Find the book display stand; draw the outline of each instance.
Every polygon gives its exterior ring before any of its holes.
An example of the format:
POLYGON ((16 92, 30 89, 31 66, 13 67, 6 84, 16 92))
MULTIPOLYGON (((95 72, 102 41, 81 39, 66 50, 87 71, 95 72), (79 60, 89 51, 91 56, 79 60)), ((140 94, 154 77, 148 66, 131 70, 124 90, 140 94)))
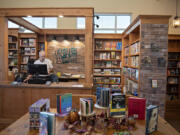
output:
POLYGON ((107 119, 109 116, 109 107, 104 107, 100 106, 97 104, 95 104, 94 107, 100 110, 102 110, 102 112, 104 112, 107 119))
POLYGON ((117 123, 120 124, 122 121, 126 116, 127 115, 118 115, 116 116, 110 116, 113 118, 117 119, 117 123))

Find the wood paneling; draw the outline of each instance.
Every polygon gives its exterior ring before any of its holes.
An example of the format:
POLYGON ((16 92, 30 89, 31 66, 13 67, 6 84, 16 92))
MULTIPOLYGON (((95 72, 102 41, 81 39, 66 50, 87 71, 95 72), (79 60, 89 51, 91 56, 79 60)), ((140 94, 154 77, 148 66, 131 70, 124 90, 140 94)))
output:
POLYGON ((115 40, 118 39, 116 40, 122 39, 122 34, 94 34, 94 38, 97 39, 111 39, 115 40))
POLYGON ((0 81, 7 81, 8 79, 8 22, 7 18, 3 17, 0 17, 0 81))
POLYGON ((73 29, 42 29, 42 30, 44 34, 55 35, 67 35, 65 34, 70 35, 84 35, 85 34, 85 30, 73 29))

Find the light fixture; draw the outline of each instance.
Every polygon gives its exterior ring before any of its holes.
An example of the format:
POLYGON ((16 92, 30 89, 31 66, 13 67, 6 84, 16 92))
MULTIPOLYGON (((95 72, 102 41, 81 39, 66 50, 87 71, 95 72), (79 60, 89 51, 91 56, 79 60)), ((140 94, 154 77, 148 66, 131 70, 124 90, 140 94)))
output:
POLYGON ((63 15, 59 15, 59 18, 63 18, 64 16, 63 15))
POLYGON ((95 27, 98 28, 99 28, 99 25, 98 24, 94 24, 95 27))
POLYGON ((27 15, 28 18, 33 17, 31 15, 27 15))
POLYGON ((176 15, 173 20, 173 26, 176 28, 180 26, 180 19, 177 14, 178 10, 178 0, 176 0, 176 15))
POLYGON ((93 16, 98 20, 100 17, 97 15, 93 16))

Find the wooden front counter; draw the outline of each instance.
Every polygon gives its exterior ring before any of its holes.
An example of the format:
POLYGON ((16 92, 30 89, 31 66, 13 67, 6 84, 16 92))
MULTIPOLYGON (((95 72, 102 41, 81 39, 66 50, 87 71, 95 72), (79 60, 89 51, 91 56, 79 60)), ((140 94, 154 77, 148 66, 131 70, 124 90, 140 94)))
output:
POLYGON ((26 113, 28 112, 28 107, 36 101, 40 99, 41 98, 49 98, 50 100, 50 106, 54 108, 56 107, 56 94, 67 93, 71 93, 80 95, 83 94, 91 94, 92 90, 92 86, 88 86, 87 84, 82 84, 75 82, 68 82, 60 83, 58 84, 54 83, 48 86, 48 85, 25 84, 17 85, 12 85, 8 82, 1 82, 0 85, 0 118, 17 119, 22 116, 26 113))

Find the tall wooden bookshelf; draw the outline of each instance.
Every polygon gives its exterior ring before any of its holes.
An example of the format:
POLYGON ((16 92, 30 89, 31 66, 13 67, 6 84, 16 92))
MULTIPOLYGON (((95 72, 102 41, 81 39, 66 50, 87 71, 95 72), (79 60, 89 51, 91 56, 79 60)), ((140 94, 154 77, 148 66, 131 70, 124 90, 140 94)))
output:
POLYGON ((36 60, 38 57, 38 53, 37 49, 38 51, 37 40, 37 34, 33 33, 20 33, 19 36, 19 69, 21 73, 26 73, 27 71, 27 64, 29 59, 36 60))
POLYGON ((19 55, 18 51, 19 53, 18 47, 19 49, 18 38, 18 33, 19 29, 17 28, 10 28, 12 29, 8 29, 8 64, 9 72, 10 74, 11 72, 11 76, 9 73, 9 78, 11 80, 10 78, 14 79, 11 77, 13 77, 13 73, 18 72, 18 55, 19 57, 18 53, 19 55))
POLYGON ((120 34, 95 34, 94 37, 94 56, 93 73, 93 77, 95 89, 97 87, 106 87, 114 89, 121 89, 121 65, 122 47, 122 39, 121 41, 122 35, 120 34))
POLYGON ((167 53, 168 49, 167 47, 168 41, 167 43, 168 32, 169 16, 149 15, 139 15, 130 25, 123 33, 122 43, 123 43, 122 63, 123 67, 123 74, 122 78, 123 90, 130 94, 136 95, 137 96, 146 98, 147 105, 153 104, 159 106, 159 113, 162 117, 164 116, 165 108, 166 87, 167 79, 166 80, 167 72, 167 53))
POLYGON ((167 75, 167 83, 166 100, 166 113, 165 118, 168 119, 170 118, 171 119, 175 117, 176 119, 175 112, 180 112, 180 77, 180 35, 168 35, 168 58, 167 75))
POLYGON ((123 78, 124 80, 123 85, 125 86, 124 89, 124 90, 128 92, 128 94, 138 94, 139 84, 139 71, 140 65, 139 67, 140 59, 140 25, 139 25, 132 31, 128 34, 123 37, 123 72, 123 78))

